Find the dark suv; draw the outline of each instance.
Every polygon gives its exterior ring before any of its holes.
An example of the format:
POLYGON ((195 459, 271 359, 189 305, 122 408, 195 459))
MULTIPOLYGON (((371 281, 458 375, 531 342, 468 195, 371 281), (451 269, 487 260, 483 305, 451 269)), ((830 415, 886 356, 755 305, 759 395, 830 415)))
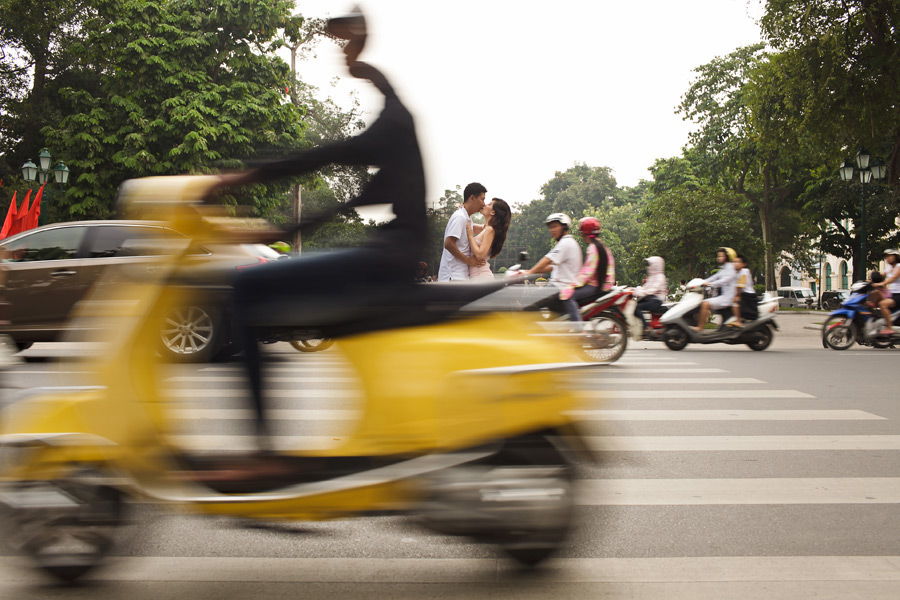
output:
MULTIPOLYGON (((151 221, 85 221, 51 224, 31 230, 0 241, 0 281, 4 284, 3 299, 9 303, 0 332, 9 335, 21 350, 35 342, 56 341, 66 331, 75 305, 85 297, 107 268, 116 265, 146 262, 148 270, 153 268, 154 257, 164 253, 165 247, 186 243, 186 238, 170 228, 151 221)), ((190 273, 201 284, 191 295, 191 306, 172 306, 167 312, 160 336, 160 351, 166 358, 203 363, 228 350, 230 343, 227 302, 230 292, 229 276, 235 269, 277 259, 279 255, 268 247, 258 244, 201 246, 193 243, 179 266, 179 273, 190 273)))
POLYGON ((850 290, 827 290, 822 292, 822 308, 830 311, 838 308, 850 297, 850 290))

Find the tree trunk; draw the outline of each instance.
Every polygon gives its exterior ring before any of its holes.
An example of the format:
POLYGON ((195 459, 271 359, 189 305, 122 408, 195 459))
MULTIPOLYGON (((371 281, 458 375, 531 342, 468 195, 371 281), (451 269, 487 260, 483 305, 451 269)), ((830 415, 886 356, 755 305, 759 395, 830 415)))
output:
POLYGON ((772 225, 771 220, 772 206, 771 197, 770 174, 767 166, 764 171, 764 184, 763 197, 758 205, 764 244, 764 263, 765 285, 766 291, 772 291, 776 290, 774 268, 774 260, 772 252, 772 225))

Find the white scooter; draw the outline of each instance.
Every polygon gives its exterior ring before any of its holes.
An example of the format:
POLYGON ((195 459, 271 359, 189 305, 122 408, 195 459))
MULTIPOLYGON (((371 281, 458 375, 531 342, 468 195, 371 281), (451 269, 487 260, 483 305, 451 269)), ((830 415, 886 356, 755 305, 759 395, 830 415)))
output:
POLYGON ((745 344, 754 351, 763 351, 770 345, 778 326, 774 319, 778 306, 778 298, 768 291, 758 305, 758 317, 753 320, 744 319, 744 327, 729 327, 728 323, 734 320, 730 307, 713 313, 722 315, 722 323, 717 330, 702 334, 695 331, 697 314, 704 297, 703 279, 696 278, 687 283, 687 290, 679 302, 672 306, 659 319, 664 328, 663 341, 667 347, 673 350, 681 350, 690 343, 707 344, 718 343, 733 344, 745 344))

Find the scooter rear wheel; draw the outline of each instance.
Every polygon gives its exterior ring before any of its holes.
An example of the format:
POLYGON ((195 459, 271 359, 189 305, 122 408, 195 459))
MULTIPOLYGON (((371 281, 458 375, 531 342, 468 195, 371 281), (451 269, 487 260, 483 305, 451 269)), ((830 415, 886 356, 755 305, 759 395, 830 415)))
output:
POLYGON ((589 326, 582 344, 582 351, 591 360, 599 362, 614 362, 620 358, 627 348, 627 326, 623 319, 613 313, 603 313, 590 320, 589 326))
POLYGON ((679 351, 685 348, 689 342, 689 338, 687 333, 678 327, 668 327, 663 334, 663 342, 668 348, 675 351, 679 351))
POLYGON ((851 320, 845 316, 834 316, 827 319, 823 325, 823 340, 826 346, 835 350, 845 350, 851 347, 855 341, 851 320))
POLYGON ((765 326, 748 334, 750 340, 745 343, 749 348, 755 351, 763 351, 770 345, 773 339, 773 333, 772 328, 768 326, 765 326))

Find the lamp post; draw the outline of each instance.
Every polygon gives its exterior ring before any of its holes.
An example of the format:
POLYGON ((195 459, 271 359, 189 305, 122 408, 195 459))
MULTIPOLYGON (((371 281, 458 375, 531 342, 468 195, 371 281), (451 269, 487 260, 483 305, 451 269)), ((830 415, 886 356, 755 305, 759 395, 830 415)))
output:
MULTIPOLYGON (((861 184, 861 233, 860 242, 861 260, 860 265, 864 273, 866 268, 867 256, 866 242, 867 242, 865 193, 865 185, 874 179, 881 180, 886 174, 886 167, 880 159, 875 159, 870 167, 870 156, 867 150, 861 148, 856 156, 856 160, 861 184)), ((846 159, 839 171, 841 179, 848 182, 852 180, 854 172, 854 167, 851 159, 846 159)), ((858 277, 859 273, 853 276, 858 277)))
POLYGON ((33 182, 36 180, 42 185, 46 183, 52 174, 55 182, 60 185, 67 184, 70 171, 68 167, 61 161, 51 169, 52 156, 48 150, 44 147, 39 156, 39 160, 40 168, 29 159, 22 166, 22 173, 23 177, 26 181, 33 182))

